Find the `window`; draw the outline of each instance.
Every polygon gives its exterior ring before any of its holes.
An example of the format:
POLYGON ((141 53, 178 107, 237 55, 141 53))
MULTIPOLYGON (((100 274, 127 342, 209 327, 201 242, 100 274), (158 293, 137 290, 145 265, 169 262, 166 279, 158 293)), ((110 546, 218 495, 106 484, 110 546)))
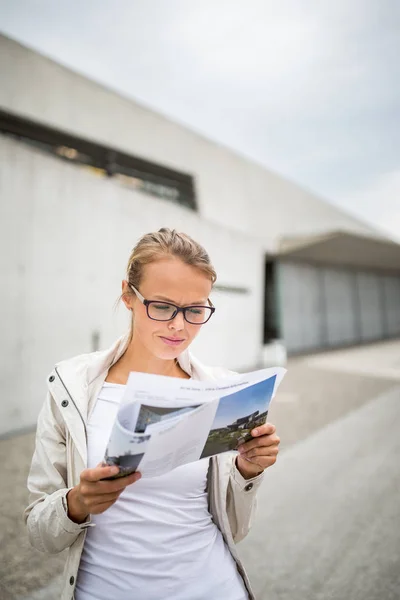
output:
POLYGON ((102 145, 6 112, 0 110, 0 132, 5 135, 13 137, 27 144, 32 145, 61 159, 89 169, 96 174, 103 176, 114 177, 122 184, 138 191, 156 196, 175 203, 183 205, 193 210, 197 210, 193 176, 180 172, 171 169, 102 145))
POLYGON ((280 334, 277 291, 277 271, 275 262, 267 257, 265 264, 265 278, 264 282, 265 286, 264 293, 264 344, 268 343, 279 338, 280 334))

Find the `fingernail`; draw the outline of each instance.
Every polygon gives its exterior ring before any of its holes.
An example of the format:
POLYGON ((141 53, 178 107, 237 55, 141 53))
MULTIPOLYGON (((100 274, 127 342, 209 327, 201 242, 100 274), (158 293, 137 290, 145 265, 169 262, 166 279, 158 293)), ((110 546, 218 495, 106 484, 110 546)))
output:
POLYGON ((256 436, 258 435, 259 431, 258 429, 254 429, 252 432, 253 435, 256 436))
POLYGON ((112 466, 110 469, 112 474, 117 474, 119 471, 119 467, 117 466, 112 466))

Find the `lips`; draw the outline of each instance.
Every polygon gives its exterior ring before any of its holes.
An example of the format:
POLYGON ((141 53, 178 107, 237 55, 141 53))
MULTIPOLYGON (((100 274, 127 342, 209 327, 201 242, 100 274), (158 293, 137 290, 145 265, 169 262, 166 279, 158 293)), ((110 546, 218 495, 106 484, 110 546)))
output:
POLYGON ((177 346, 186 340, 179 338, 171 338, 160 336, 160 339, 166 344, 172 346, 177 346))

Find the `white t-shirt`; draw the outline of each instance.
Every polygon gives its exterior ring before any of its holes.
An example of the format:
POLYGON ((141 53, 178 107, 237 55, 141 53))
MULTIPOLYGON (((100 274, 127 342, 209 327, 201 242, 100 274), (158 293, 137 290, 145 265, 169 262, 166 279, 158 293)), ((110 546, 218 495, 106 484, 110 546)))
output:
MULTIPOLYGON (((116 503, 103 513, 91 516, 96 527, 88 528, 78 574, 75 596, 76 600, 209 600, 213 598, 220 600, 248 600, 248 595, 233 559, 218 529, 212 521, 207 506, 206 482, 208 458, 180 467, 162 476, 142 480, 126 488, 116 503)), ((88 467, 93 467, 103 460, 105 449, 125 386, 105 382, 88 422, 88 467)))

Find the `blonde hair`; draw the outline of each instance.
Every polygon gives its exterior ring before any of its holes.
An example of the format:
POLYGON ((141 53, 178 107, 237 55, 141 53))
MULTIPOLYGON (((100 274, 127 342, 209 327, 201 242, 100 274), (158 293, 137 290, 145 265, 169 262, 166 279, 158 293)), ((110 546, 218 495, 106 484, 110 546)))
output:
MULTIPOLYGON (((157 231, 146 234, 141 237, 134 247, 129 258, 126 271, 126 278, 129 284, 139 290, 139 288, 143 274, 144 267, 151 263, 169 256, 178 258, 186 264, 194 267, 208 276, 213 285, 217 278, 216 272, 205 249, 188 235, 170 228, 162 228, 157 231)), ((121 295, 117 302, 122 299, 121 295)))
POLYGON ((143 235, 132 250, 127 267, 127 279, 130 285, 138 288, 141 282, 144 267, 149 264, 167 256, 179 258, 183 262, 198 269, 208 276, 213 285, 217 278, 216 272, 205 249, 188 235, 169 228, 161 228, 157 232, 153 232, 143 235))

